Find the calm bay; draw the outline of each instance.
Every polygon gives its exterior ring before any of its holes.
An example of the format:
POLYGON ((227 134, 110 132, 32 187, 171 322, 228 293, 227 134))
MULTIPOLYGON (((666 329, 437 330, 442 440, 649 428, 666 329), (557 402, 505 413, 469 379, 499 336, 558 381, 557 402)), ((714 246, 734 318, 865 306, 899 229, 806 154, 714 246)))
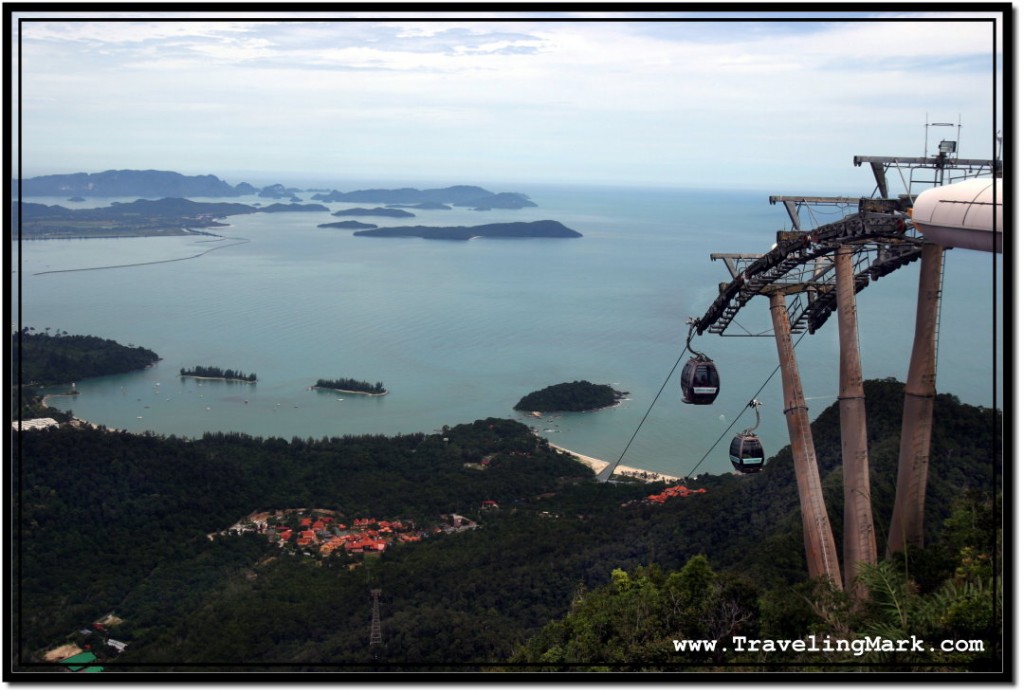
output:
MULTIPOLYGON (((787 223, 783 208, 768 205, 768 192, 520 186, 539 206, 520 210, 418 210, 412 220, 365 220, 380 224, 469 225, 509 221, 556 220, 584 235, 579 239, 474 239, 468 242, 365 238, 316 225, 337 220, 324 211, 232 216, 218 238, 201 236, 13 242, 12 307, 16 325, 94 335, 153 349, 163 358, 149 370, 77 383, 81 395, 54 398, 50 404, 107 427, 192 437, 211 431, 232 431, 267 437, 306 437, 423 432, 491 416, 518 418, 558 445, 606 460, 617 460, 667 378, 668 383, 621 463, 671 474, 728 471, 726 448, 732 432, 754 425, 744 406, 753 396, 764 403, 760 433, 770 453, 788 444, 773 338, 699 336, 694 346, 714 357, 722 374, 722 394, 710 408, 680 403, 676 363, 685 342, 687 317, 703 315, 729 274, 711 252, 766 252, 787 223), (521 396, 545 386, 575 379, 610 384, 631 394, 620 406, 597 412, 532 418, 512 411, 521 396), (255 385, 179 378, 179 368, 207 364, 259 374, 255 385), (309 389, 317 379, 340 377, 384 383, 388 396, 368 397, 309 389)), ((937 388, 973 405, 1002 405, 1002 257, 955 249, 946 253, 937 388)), ((864 377, 905 379, 912 339, 919 264, 915 263, 867 287, 857 298, 864 377)), ((837 392, 838 339, 834 320, 799 341, 796 352, 812 418, 834 401, 837 392)), ((746 307, 737 319, 753 333, 770 326, 767 301, 746 307)), ((61 198, 34 198, 30 201, 75 207, 61 198)), ((99 198, 77 206, 105 206, 112 200, 99 198)), ((331 211, 352 205, 332 202, 331 211)), ((253 204, 257 197, 230 200, 253 204)))

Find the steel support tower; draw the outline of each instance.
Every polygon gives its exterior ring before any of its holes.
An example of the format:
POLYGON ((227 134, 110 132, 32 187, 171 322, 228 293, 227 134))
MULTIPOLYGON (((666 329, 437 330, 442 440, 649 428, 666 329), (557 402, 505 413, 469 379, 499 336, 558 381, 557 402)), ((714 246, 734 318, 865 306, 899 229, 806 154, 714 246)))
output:
POLYGON ((372 606, 372 613, 369 642, 371 649, 382 644, 382 635, 379 604, 379 597, 381 593, 381 589, 374 589, 370 590, 373 601, 372 606))
POLYGON ((844 245, 835 252, 837 306, 840 306, 838 325, 840 347, 839 405, 844 487, 843 554, 844 577, 847 590, 858 599, 866 598, 866 587, 856 581, 861 565, 877 563, 877 550, 871 496, 867 440, 867 426, 856 309, 854 280, 851 258, 855 251, 852 247, 844 245))
POLYGON ((843 588, 834 538, 824 500, 808 412, 793 348, 784 292, 780 289, 770 294, 770 306, 782 376, 784 411, 788 428, 802 514, 804 542, 809 574, 813 578, 825 577, 838 587, 843 588))
POLYGON ((870 165, 880 198, 771 196, 768 202, 784 204, 793 230, 777 232, 777 243, 767 254, 713 253, 711 259, 724 261, 732 279, 719 285, 719 295, 695 325, 698 335, 706 331, 725 336, 775 336, 783 381, 785 409, 800 496, 808 570, 812 577, 827 576, 837 587, 842 585, 832 534, 821 496, 819 474, 790 335, 805 331, 813 333, 835 312, 839 311, 840 365, 839 393, 844 475, 844 559, 846 589, 855 591, 857 567, 878 560, 870 492, 866 426, 855 295, 873 281, 922 258, 916 334, 906 389, 897 490, 887 548, 889 554, 923 542, 923 519, 935 384, 938 300, 941 284, 942 249, 926 242, 909 223, 916 186, 935 186, 967 178, 1001 176, 1000 159, 957 159, 955 141, 943 140, 935 157, 855 156, 854 165, 870 165), (773 330, 754 333, 732 321, 754 296, 769 296, 773 330), (857 210, 837 222, 803 231, 800 211, 822 204, 857 210), (886 173, 899 172, 906 192, 890 198, 886 173))
POLYGON ((893 510, 887 544, 887 556, 904 550, 909 545, 922 547, 924 543, 924 511, 929 463, 937 364, 937 333, 944 249, 929 242, 923 246, 914 339, 905 390, 895 505, 893 510))

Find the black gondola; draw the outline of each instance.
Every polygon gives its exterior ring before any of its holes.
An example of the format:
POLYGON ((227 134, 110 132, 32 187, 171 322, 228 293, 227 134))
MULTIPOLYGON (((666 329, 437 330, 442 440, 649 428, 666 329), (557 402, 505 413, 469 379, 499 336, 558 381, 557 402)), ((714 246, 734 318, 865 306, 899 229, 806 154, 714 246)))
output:
POLYGON ((713 361, 702 354, 689 359, 683 369, 681 374, 680 383, 683 401, 689 404, 708 405, 713 403, 719 393, 720 383, 718 372, 713 361))
POLYGON ((734 468, 741 473, 750 473, 759 471, 764 463, 764 454, 762 445, 757 434, 743 433, 735 436, 730 446, 730 452, 729 456, 734 468))
POLYGON ((759 407, 761 403, 755 400, 748 402, 748 407, 754 408, 758 419, 755 426, 735 435, 731 443, 729 457, 734 468, 741 473, 752 473, 760 471, 764 463, 764 454, 763 447, 758 436, 753 433, 760 422, 759 407))
POLYGON ((690 328, 686 342, 686 350, 695 355, 687 361, 681 373, 680 382, 683 402, 688 404, 707 405, 712 404, 718 395, 720 384, 719 376, 714 362, 703 353, 695 351, 689 346, 696 330, 696 320, 691 318, 689 322, 690 328))

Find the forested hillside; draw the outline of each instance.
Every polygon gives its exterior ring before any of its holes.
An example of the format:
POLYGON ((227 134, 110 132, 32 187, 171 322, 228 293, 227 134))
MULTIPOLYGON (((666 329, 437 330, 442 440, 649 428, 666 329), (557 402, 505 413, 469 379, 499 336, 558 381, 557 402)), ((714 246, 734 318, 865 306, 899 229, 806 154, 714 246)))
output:
MULTIPOLYGON (((537 667, 537 658, 554 663, 573 662, 569 627, 544 627, 582 609, 602 611, 609 585, 634 585, 649 575, 660 597, 642 608, 657 611, 673 575, 703 555, 713 577, 704 583, 733 593, 741 605, 756 606, 742 633, 800 636, 823 618, 811 608, 816 592, 807 583, 797 497, 788 447, 777 454, 759 475, 705 475, 686 483, 707 492, 657 505, 643 501, 662 484, 596 484, 589 469, 547 447, 521 423, 490 418, 428 434, 285 441, 222 433, 192 440, 68 428, 20 434, 14 471, 17 591, 14 597, 21 655, 31 658, 76 636, 80 628, 111 612, 122 620, 110 633, 130 646, 107 666, 111 669, 148 663, 181 669, 230 664, 314 667, 318 664, 389 664, 407 669, 433 663, 464 667, 537 667), (213 536, 253 511, 292 508, 332 508, 349 520, 366 516, 413 519, 422 529, 453 513, 473 520, 474 530, 433 535, 365 558, 278 550, 259 534, 213 536), (380 589, 382 644, 370 647, 371 589, 380 589), (576 607, 591 593, 603 602, 595 607, 576 607)), ((922 591, 942 591, 952 575, 994 562, 996 526, 982 517, 1001 481, 999 414, 939 396, 936 409, 927 527, 933 551, 911 556, 907 565, 922 591), (957 503, 976 526, 943 536, 943 523, 957 503)), ((877 533, 883 547, 895 476, 903 385, 890 380, 866 383, 877 533)), ((837 409, 834 405, 817 418, 814 433, 835 535, 842 538, 841 487, 837 409)), ((660 646, 641 639, 623 658, 641 655, 657 668, 660 646)), ((976 617, 973 634, 993 621, 969 602, 959 617, 976 617)), ((676 607, 699 621, 699 604, 676 607)), ((668 626, 668 613, 650 616, 668 626)), ((608 655, 594 651, 585 663, 608 655)), ((827 612, 847 620, 849 612, 827 612)))
MULTIPOLYGON (((158 360, 159 356, 151 350, 133 345, 125 346, 111 340, 92 336, 74 335, 59 331, 50 334, 48 327, 44 332, 38 332, 29 326, 12 335, 12 362, 20 371, 22 383, 26 384, 51 385, 69 383, 92 377, 122 373, 145 368, 158 360)), ((20 375, 16 369, 15 379, 20 375)))

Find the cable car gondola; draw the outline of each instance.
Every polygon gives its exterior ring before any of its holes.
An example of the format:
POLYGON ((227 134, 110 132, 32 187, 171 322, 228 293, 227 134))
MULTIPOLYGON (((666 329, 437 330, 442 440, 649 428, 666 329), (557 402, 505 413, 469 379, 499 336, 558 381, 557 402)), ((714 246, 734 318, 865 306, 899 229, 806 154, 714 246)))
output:
POLYGON ((686 349, 695 355, 688 360, 681 373, 680 382, 683 402, 688 404, 709 405, 713 403, 719 393, 720 383, 718 372, 713 361, 704 354, 694 350, 689 346, 696 326, 691 318, 691 326, 686 343, 686 349))
POLYGON ((748 406, 754 408, 757 415, 757 421, 753 427, 735 435, 731 443, 729 457, 734 467, 738 472, 746 474, 760 471, 764 463, 764 454, 763 447, 758 436, 754 432, 760 422, 759 407, 761 403, 755 400, 751 400, 748 406))

